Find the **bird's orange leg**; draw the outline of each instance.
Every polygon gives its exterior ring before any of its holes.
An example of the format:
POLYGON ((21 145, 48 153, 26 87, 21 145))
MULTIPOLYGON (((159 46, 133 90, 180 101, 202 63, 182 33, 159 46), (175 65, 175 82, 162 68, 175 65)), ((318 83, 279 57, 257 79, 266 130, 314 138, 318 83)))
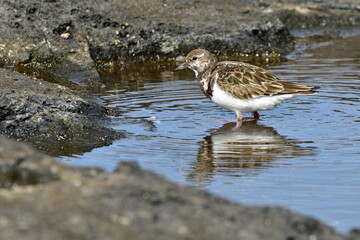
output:
POLYGON ((243 117, 239 117, 238 116, 237 121, 241 122, 245 120, 244 119, 243 117))
POLYGON ((256 121, 260 119, 260 116, 258 112, 256 111, 255 111, 252 119, 249 120, 252 121, 256 121))

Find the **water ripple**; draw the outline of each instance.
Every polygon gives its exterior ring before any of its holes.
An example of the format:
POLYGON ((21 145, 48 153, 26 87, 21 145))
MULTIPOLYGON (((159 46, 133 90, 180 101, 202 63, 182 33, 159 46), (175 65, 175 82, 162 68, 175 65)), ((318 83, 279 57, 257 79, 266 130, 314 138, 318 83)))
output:
POLYGON ((110 171, 121 161, 136 160, 144 167, 163 174, 170 180, 194 185, 235 201, 253 205, 281 205, 302 213, 317 217, 343 231, 353 226, 360 227, 360 152, 359 148, 360 118, 360 51, 357 39, 344 40, 346 43, 320 47, 312 50, 283 64, 268 68, 281 79, 304 84, 317 85, 321 87, 316 95, 294 98, 271 111, 261 112, 263 120, 258 123, 245 123, 241 125, 226 121, 235 119, 235 114, 216 106, 201 93, 191 72, 187 72, 176 75, 170 72, 153 73, 149 76, 127 81, 121 75, 120 84, 113 83, 106 93, 101 96, 106 106, 118 109, 122 114, 114 119, 114 128, 128 131, 130 138, 116 142, 111 146, 94 150, 90 153, 61 160, 76 165, 93 165, 100 166, 110 171))

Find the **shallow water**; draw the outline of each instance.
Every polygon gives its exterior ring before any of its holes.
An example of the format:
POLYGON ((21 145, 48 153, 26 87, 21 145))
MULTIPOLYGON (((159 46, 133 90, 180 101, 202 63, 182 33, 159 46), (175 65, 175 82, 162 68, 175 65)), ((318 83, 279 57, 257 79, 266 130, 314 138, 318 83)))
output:
POLYGON ((145 168, 163 174, 172 181, 197 186, 233 201, 251 205, 276 205, 288 208, 300 213, 313 216, 341 231, 346 231, 353 227, 360 227, 360 48, 360 37, 353 37, 310 50, 289 56, 289 61, 276 66, 266 67, 281 79, 306 84, 313 84, 322 87, 317 95, 303 96, 289 100, 273 110, 260 113, 262 121, 239 124, 227 121, 236 119, 235 114, 218 107, 204 96, 199 90, 192 72, 173 73, 169 70, 125 74, 104 80, 104 93, 98 94, 106 106, 120 110, 122 114, 118 117, 113 117, 114 128, 128 131, 129 138, 115 142, 113 145, 97 149, 85 154, 69 157, 61 157, 60 160, 72 165, 91 166, 99 166, 110 171, 121 161, 136 161, 145 168))

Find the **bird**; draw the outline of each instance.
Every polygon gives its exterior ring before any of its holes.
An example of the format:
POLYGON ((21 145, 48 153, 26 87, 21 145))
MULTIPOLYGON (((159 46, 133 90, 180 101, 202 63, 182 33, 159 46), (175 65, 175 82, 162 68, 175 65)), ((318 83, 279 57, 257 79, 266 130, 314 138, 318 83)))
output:
POLYGON ((175 68, 173 71, 177 71, 185 69, 191 69, 195 74, 199 86, 204 95, 218 105, 236 113, 237 117, 237 121, 244 121, 243 113, 252 113, 253 117, 249 121, 256 121, 260 119, 260 115, 258 111, 268 110, 273 108, 287 99, 300 95, 307 95, 314 94, 319 87, 318 86, 304 85, 281 80, 272 73, 260 67, 248 63, 232 61, 217 61, 214 55, 204 49, 194 49, 186 57, 186 61, 175 68))

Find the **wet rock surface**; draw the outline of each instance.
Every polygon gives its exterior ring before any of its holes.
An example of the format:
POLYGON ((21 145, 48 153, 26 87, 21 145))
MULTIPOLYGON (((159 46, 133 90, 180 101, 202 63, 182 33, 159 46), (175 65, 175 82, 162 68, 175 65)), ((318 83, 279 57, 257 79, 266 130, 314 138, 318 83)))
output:
POLYGON ((67 2, 34 0, 26 2, 7 0, 1 2, 2 22, 0 29, 0 54, 2 61, 12 64, 25 64, 38 63, 45 65, 69 64, 83 68, 111 61, 147 61, 184 55, 194 48, 203 47, 217 54, 226 55, 249 54, 269 52, 284 53, 293 47, 293 38, 289 33, 288 28, 324 27, 329 26, 360 25, 359 1, 338 0, 309 2, 300 0, 264 1, 233 0, 223 1, 195 1, 191 0, 179 1, 164 0, 138 1, 78 1, 72 0, 67 2))
POLYGON ((8 70, 0 69, 0 134, 22 141, 30 142, 38 148, 49 153, 59 155, 67 155, 75 153, 81 153, 89 151, 93 148, 110 144, 115 139, 119 138, 123 135, 107 127, 109 120, 105 114, 105 109, 99 104, 87 97, 82 96, 63 86, 28 77, 24 75, 14 72, 8 70))
POLYGON ((96 169, 79 169, 67 167, 42 154, 36 152, 23 144, 14 142, 4 138, 0 138, 0 168, 1 174, 0 205, 0 238, 5 239, 162 239, 270 239, 321 239, 325 240, 358 239, 357 230, 353 230, 351 237, 336 233, 329 227, 311 218, 302 216, 277 207, 247 207, 233 203, 196 189, 168 182, 164 178, 140 168, 134 163, 121 163, 114 173, 106 173, 96 169), (6 174, 10 165, 21 172, 36 172, 39 181, 35 183, 30 179, 24 178, 20 181, 9 180, 6 174))

